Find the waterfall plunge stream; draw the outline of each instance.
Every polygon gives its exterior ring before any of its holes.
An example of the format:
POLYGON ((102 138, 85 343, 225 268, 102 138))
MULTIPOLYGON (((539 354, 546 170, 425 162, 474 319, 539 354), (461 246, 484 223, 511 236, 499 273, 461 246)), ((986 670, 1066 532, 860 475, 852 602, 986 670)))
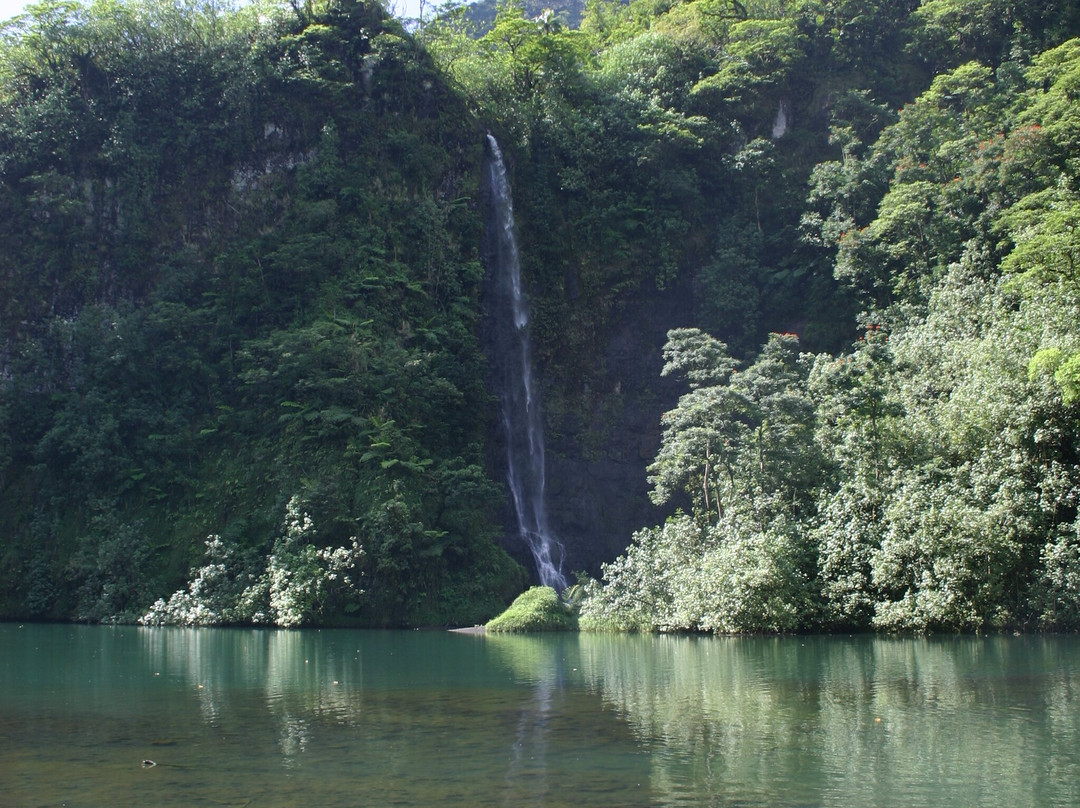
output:
POLYGON ((487 169, 491 201, 490 236, 492 252, 493 325, 495 334, 493 362, 497 376, 507 451, 508 480, 516 513, 519 534, 532 552, 541 583, 561 593, 568 584, 561 570, 563 547, 549 527, 545 499, 546 477, 542 410, 534 387, 528 329, 529 312, 522 288, 519 254, 514 229, 513 203, 505 165, 497 141, 489 133, 487 169))

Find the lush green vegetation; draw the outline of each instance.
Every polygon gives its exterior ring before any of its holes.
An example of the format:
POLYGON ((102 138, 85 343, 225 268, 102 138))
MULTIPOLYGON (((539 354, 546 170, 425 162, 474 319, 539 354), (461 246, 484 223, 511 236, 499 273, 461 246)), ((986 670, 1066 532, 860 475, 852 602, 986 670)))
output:
POLYGON ((304 620, 348 618, 375 625, 481 621, 500 609, 526 582, 522 571, 493 543, 500 492, 484 468, 486 392, 476 326, 479 315, 478 215, 472 206, 482 149, 472 117, 424 52, 378 5, 348 2, 302 9, 253 6, 234 12, 152 3, 42 4, 6 29, 0 65, 0 167, 2 412, 0 601, 6 614, 104 619, 140 617, 156 599, 178 591, 207 548, 231 557, 224 573, 237 596, 262 579, 260 603, 203 604, 212 613, 296 623, 288 607, 270 613, 274 574, 311 585, 310 553, 360 545, 359 588, 326 590, 296 583, 304 620), (311 521, 298 539, 312 551, 283 553, 296 513, 311 521))
POLYGON ((491 461, 491 405, 481 344, 481 132, 490 127, 511 157, 520 237, 550 427, 587 445, 604 441, 605 417, 626 406, 604 348, 634 302, 666 295, 685 302, 665 350, 666 373, 684 379, 687 392, 663 419, 663 444, 649 471, 654 500, 676 515, 639 533, 581 604, 585 627, 733 632, 839 627, 897 629, 1075 628, 1080 622, 1080 234, 1080 13, 1072 3, 803 0, 589 0, 578 27, 509 2, 481 29, 462 7, 406 30, 375 3, 352 0, 238 7, 99 0, 91 6, 47 1, 4 28, 0 56, 0 614, 186 622, 354 620, 368 625, 484 622, 525 585, 524 573, 496 544, 501 493, 491 461))
POLYGON ((570 606, 563 603, 554 589, 550 587, 534 586, 516 598, 507 609, 486 623, 487 631, 497 633, 526 633, 548 631, 563 631, 576 630, 577 626, 576 614, 570 606))
POLYGON ((940 75, 861 156, 817 166, 812 199, 832 202, 805 220, 837 245, 836 270, 864 299, 863 337, 845 354, 801 354, 794 335, 772 335, 755 361, 743 366, 732 359, 726 345, 695 329, 671 331, 665 372, 682 373, 691 389, 665 417, 664 445, 651 468, 654 498, 664 502, 683 492, 690 511, 637 535, 626 555, 605 568, 606 585, 595 585, 582 615, 582 625, 641 630, 784 631, 824 627, 936 630, 1075 629, 1080 617, 1080 452, 1076 364, 1080 326, 1075 112, 1080 75, 1080 40, 1071 40, 1022 64, 988 67, 972 61, 940 75), (889 179, 877 207, 862 215, 846 207, 852 188, 883 174, 889 179))

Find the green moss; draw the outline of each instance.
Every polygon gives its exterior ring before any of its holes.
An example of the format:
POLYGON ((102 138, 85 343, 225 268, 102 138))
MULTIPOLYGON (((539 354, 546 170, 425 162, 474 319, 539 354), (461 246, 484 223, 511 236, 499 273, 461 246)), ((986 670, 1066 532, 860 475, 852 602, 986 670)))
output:
POLYGON ((488 632, 517 633, 552 631, 573 631, 577 629, 577 619, 575 614, 561 602, 554 589, 550 587, 536 586, 519 595, 505 611, 486 624, 488 632))

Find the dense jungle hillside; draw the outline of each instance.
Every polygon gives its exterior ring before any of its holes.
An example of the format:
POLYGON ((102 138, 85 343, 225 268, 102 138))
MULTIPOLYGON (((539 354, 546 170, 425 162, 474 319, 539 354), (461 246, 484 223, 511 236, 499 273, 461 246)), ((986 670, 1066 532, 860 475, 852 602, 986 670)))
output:
POLYGON ((915 629, 1075 628, 1080 622, 1080 143, 1080 11, 1072 2, 600 0, 548 10, 501 3, 493 18, 461 4, 404 24, 375 2, 212 4, 43 2, 3 27, 0 52, 0 614, 11 617, 206 623, 425 625, 486 621, 527 584, 530 560, 511 535, 486 337, 483 170, 485 133, 496 135, 508 160, 549 445, 549 508, 571 569, 588 572, 581 624, 601 628, 735 632, 846 628, 915 629))

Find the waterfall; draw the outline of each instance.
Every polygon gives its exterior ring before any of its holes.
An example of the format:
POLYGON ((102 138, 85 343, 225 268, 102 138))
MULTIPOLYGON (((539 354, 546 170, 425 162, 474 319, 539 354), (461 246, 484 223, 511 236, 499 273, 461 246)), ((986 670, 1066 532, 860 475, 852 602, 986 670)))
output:
POLYGON ((529 310, 522 286, 519 254, 514 229, 513 203, 506 169, 497 141, 489 134, 487 163, 491 210, 487 221, 493 294, 494 363, 501 402, 501 412, 507 451, 508 481, 516 514, 519 534, 532 553, 541 583, 561 593, 568 585, 561 570, 563 547, 549 527, 545 499, 545 460, 542 410, 534 387, 528 329, 529 310))

